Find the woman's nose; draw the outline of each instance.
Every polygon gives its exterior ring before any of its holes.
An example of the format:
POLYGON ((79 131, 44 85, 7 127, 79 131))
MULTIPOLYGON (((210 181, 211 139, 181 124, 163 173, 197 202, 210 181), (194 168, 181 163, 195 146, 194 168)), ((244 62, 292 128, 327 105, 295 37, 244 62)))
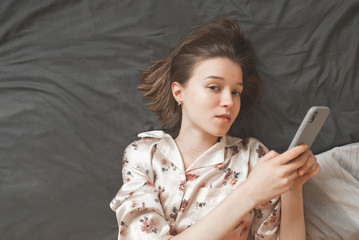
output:
POLYGON ((231 91, 224 91, 222 92, 221 101, 221 106, 225 107, 230 108, 233 106, 233 102, 232 95, 231 91))

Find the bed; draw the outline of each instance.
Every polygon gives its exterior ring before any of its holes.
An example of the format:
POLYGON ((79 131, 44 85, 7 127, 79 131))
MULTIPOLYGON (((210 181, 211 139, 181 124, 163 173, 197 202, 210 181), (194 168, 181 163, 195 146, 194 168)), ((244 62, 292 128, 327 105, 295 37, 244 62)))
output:
POLYGON ((141 132, 159 128, 160 124, 156 116, 146 109, 145 102, 136 88, 137 70, 149 67, 151 61, 164 57, 178 37, 191 26, 222 16, 231 18, 238 22, 251 41, 257 68, 263 84, 263 93, 259 102, 249 114, 236 120, 230 132, 237 137, 252 136, 258 138, 269 148, 281 152, 285 150, 309 107, 313 105, 330 106, 331 113, 312 147, 322 167, 322 173, 304 185, 307 239, 359 239, 359 186, 358 182, 359 100, 359 1, 327 0, 288 1, 284 0, 192 1, 68 0, 60 1, 4 0, 0 9, 0 234, 3 240, 54 239, 116 239, 118 228, 114 214, 109 207, 109 203, 121 185, 121 161, 123 150, 141 132))

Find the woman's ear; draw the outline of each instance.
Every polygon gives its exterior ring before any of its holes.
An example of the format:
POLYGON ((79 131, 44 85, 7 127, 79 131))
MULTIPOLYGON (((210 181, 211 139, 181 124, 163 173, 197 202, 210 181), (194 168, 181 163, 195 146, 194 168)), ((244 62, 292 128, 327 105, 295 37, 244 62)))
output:
POLYGON ((183 101, 182 96, 183 87, 177 82, 173 82, 171 88, 172 86, 172 93, 175 99, 178 103, 179 105, 182 104, 183 101))

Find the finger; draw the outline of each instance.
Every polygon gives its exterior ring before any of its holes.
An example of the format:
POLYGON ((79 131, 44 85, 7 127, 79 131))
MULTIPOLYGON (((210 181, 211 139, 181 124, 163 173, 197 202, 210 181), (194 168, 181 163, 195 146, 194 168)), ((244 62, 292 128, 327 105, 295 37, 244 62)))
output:
POLYGON ((302 176, 306 173, 309 172, 313 171, 315 169, 317 161, 316 157, 314 156, 310 150, 307 150, 306 153, 308 153, 308 158, 305 164, 299 169, 298 170, 299 175, 302 176))
POLYGON ((307 150, 308 148, 308 146, 303 144, 292 148, 288 150, 282 154, 278 156, 278 162, 283 165, 296 158, 301 154, 307 150))
POLYGON ((303 184, 311 178, 319 174, 321 170, 320 165, 318 164, 316 164, 316 166, 314 170, 301 176, 303 183, 303 184))
POLYGON ((313 167, 307 171, 307 173, 303 175, 310 175, 312 177, 320 173, 321 169, 319 164, 317 162, 314 166, 313 164, 313 167))
POLYGON ((308 173, 310 173, 314 171, 315 171, 315 170, 317 166, 317 162, 314 160, 308 160, 308 161, 302 168, 298 169, 298 174, 302 176, 308 173))
POLYGON ((283 167, 285 167, 285 171, 289 172, 296 171, 300 168, 304 166, 307 162, 310 155, 310 153, 306 151, 293 160, 284 165, 283 167))
POLYGON ((317 161, 317 165, 315 171, 314 170, 315 175, 314 176, 318 175, 321 171, 321 168, 319 164, 318 163, 317 161))
POLYGON ((258 163, 260 163, 271 159, 275 157, 279 156, 279 153, 275 152, 277 151, 272 150, 266 154, 261 158, 258 160, 258 163))
POLYGON ((293 171, 289 174, 288 178, 291 180, 295 180, 294 179, 299 176, 297 172, 298 171, 293 171))

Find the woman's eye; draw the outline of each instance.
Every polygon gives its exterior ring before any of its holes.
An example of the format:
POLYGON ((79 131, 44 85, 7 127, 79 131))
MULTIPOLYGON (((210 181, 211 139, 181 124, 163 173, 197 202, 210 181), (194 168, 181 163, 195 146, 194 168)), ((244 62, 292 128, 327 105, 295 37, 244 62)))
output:
POLYGON ((216 86, 209 86, 209 89, 214 90, 212 91, 216 91, 220 89, 216 86))
POLYGON ((241 92, 237 91, 233 91, 232 94, 236 96, 240 96, 241 94, 241 92))

